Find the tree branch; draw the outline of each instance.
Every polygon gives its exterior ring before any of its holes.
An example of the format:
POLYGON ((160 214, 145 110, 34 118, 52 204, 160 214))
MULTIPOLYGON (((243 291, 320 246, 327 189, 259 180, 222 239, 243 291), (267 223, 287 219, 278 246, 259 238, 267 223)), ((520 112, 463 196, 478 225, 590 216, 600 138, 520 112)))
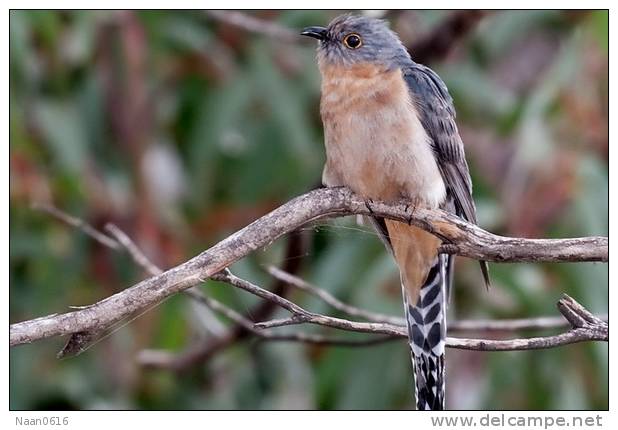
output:
MULTIPOLYGON (((395 339, 390 336, 383 336, 357 340, 353 339, 335 338, 301 332, 285 334, 274 333, 257 329, 254 323, 239 313, 220 302, 203 294, 200 290, 193 288, 182 292, 192 299, 206 306, 234 322, 248 332, 262 340, 273 341, 291 341, 323 345, 333 345, 354 347, 361 346, 369 346, 395 339)), ((46 206, 44 211, 70 225, 78 228, 99 242, 116 250, 121 246, 125 249, 136 264, 151 276, 155 276, 163 272, 139 248, 130 237, 114 224, 106 224, 105 229, 113 236, 114 240, 98 231, 82 220, 71 216, 52 206, 46 206)), ((66 345, 58 354, 59 358, 76 355, 84 351, 94 339, 96 334, 81 333, 72 335, 66 345)), ((147 350, 140 353, 138 360, 144 365, 161 366, 174 367, 175 361, 169 361, 170 355, 160 351, 147 350)), ((270 293, 268 297, 280 297, 270 293)))
MULTIPOLYGON (((528 330, 540 330, 570 327, 569 321, 562 317, 546 317, 493 320, 459 320, 449 321, 448 326, 449 333, 460 332, 514 332, 528 330)), ((318 298, 335 309, 345 313, 350 316, 357 317, 374 322, 383 322, 404 327, 406 321, 402 318, 370 311, 350 305, 341 301, 326 291, 309 283, 301 278, 286 272, 274 266, 270 266, 266 269, 270 275, 318 298)), ((608 318, 607 313, 594 317, 606 322, 608 318)))
MULTIPOLYGON (((428 63, 444 57, 450 52, 454 45, 476 27, 477 23, 489 12, 477 10, 458 10, 451 13, 445 19, 407 48, 416 62, 428 63)), ((265 20, 242 12, 221 10, 210 10, 205 12, 210 18, 249 32, 263 35, 279 41, 290 43, 295 43, 302 40, 297 31, 272 21, 265 20)))
POLYGON ((51 205, 37 202, 32 204, 31 208, 48 214, 71 226, 76 228, 103 245, 115 250, 120 249, 120 244, 108 236, 100 232, 90 225, 85 222, 81 219, 70 215, 62 211, 51 205))
MULTIPOLYGON (((193 288, 182 292, 192 299, 206 306, 236 323, 245 330, 263 340, 274 341, 292 341, 322 345, 357 346, 369 346, 394 339, 394 337, 384 336, 358 340, 353 339, 333 338, 301 332, 297 333, 284 334, 272 333, 255 328, 254 323, 237 312, 218 301, 205 295, 199 290, 193 288)), ((34 209, 41 210, 69 225, 77 228, 100 243, 114 250, 125 249, 136 265, 152 277, 164 272, 150 260, 133 241, 130 237, 114 224, 109 223, 104 227, 112 237, 100 232, 81 219, 72 216, 50 205, 33 205, 34 209)), ((58 354, 58 358, 76 355, 86 350, 99 333, 97 332, 80 332, 72 335, 66 345, 58 354)), ((154 364, 161 366, 168 361, 168 367, 177 361, 170 362, 164 358, 170 356, 161 351, 145 350, 138 358, 145 365, 154 364)), ((280 297, 271 293, 267 297, 280 297)), ((277 302, 267 301, 277 306, 277 302)))
MULTIPOLYGON (((451 348, 482 351, 506 351, 544 349, 585 341, 609 341, 608 324, 593 315, 568 295, 564 294, 556 306, 571 325, 571 330, 557 335, 520 339, 497 340, 455 338, 457 337, 447 337, 446 346, 451 348)), ((303 310, 293 309, 291 318, 270 321, 256 324, 255 326, 261 328, 271 328, 305 323, 316 324, 348 331, 387 334, 391 336, 407 337, 407 333, 404 327, 385 323, 375 323, 355 322, 317 314, 312 314, 303 310)))
MULTIPOLYGON (((354 322, 308 312, 301 308, 287 306, 294 316, 290 318, 253 325, 249 320, 241 321, 252 333, 264 340, 290 341, 345 346, 367 346, 399 338, 403 340, 408 338, 404 327, 387 324, 379 325, 379 329, 369 323, 354 322), (302 324, 311 323, 342 330, 371 333, 385 333, 386 328, 390 334, 379 338, 359 340, 326 338, 319 335, 309 335, 304 333, 276 334, 266 330, 262 331, 255 328, 271 328, 284 325, 302 324)), ((552 336, 504 340, 469 339, 448 337, 446 343, 447 347, 451 348, 480 351, 501 351, 530 350, 551 348, 584 341, 608 341, 608 325, 595 317, 569 296, 565 295, 558 303, 559 310, 573 320, 571 329, 567 332, 552 336)), ((208 358, 199 355, 192 350, 183 354, 174 354, 164 351, 145 350, 139 355, 138 360, 142 365, 178 371, 184 370, 192 364, 199 362, 198 358, 208 358)), ((219 280, 230 282, 234 285, 249 284, 249 286, 240 287, 250 292, 261 289, 228 273, 219 280)), ((220 311, 232 319, 239 320, 238 316, 223 307, 220 311)), ((210 302, 205 302, 206 306, 212 306, 210 302)))
MULTIPOLYGON (((175 357, 171 367, 177 370, 189 368, 196 364, 202 363, 225 348, 235 343, 244 340, 254 334, 238 323, 223 336, 211 338, 205 340, 189 350, 177 355, 171 354, 166 355, 175 357)), ((302 261, 298 256, 303 254, 304 244, 305 239, 303 230, 290 233, 287 237, 288 241, 286 247, 285 257, 282 267, 289 273, 294 273, 300 268, 302 261)), ((278 308, 276 304, 268 301, 262 301, 261 303, 245 312, 246 319, 250 318, 258 321, 268 318, 278 308)), ((272 287, 272 291, 281 296, 285 296, 288 289, 288 285, 281 281, 277 280, 272 287)), ((331 346, 336 344, 332 341, 331 346)), ((365 343, 369 344, 368 339, 365 343)))
POLYGON ((325 290, 321 289, 310 284, 304 280, 296 276, 290 274, 273 266, 267 268, 268 273, 275 278, 285 282, 292 286, 308 293, 320 299, 335 309, 345 313, 350 316, 362 318, 374 322, 383 322, 395 325, 403 326, 405 322, 403 318, 396 317, 379 313, 368 311, 364 309, 358 308, 342 302, 325 290))
POLYGON ((273 22, 262 19, 237 11, 215 10, 209 10, 204 12, 210 17, 218 21, 225 23, 252 33, 256 33, 264 35, 280 41, 291 42, 298 42, 301 38, 298 32, 273 22))
POLYGON ((414 60, 421 63, 429 63, 437 59, 446 57, 456 43, 458 41, 475 28, 478 23, 483 17, 487 15, 487 11, 475 10, 461 10, 453 12, 437 25, 426 35, 407 48, 414 60))
POLYGON ((326 188, 312 191, 294 199, 259 219, 188 261, 85 308, 62 314, 56 314, 10 325, 10 345, 14 346, 54 336, 87 332, 99 332, 138 311, 154 305, 171 295, 196 285, 208 278, 223 280, 274 302, 311 323, 332 326, 343 329, 397 335, 402 333, 402 328, 382 323, 353 323, 346 320, 314 314, 303 309, 291 302, 235 277, 228 272, 218 273, 255 250, 265 247, 281 236, 315 220, 352 214, 376 215, 412 224, 440 237, 451 245, 449 252, 489 261, 608 261, 608 239, 603 237, 568 239, 528 239, 510 238, 494 235, 443 211, 416 207, 412 210, 408 204, 389 204, 378 202, 367 202, 345 188, 326 188))
MULTIPOLYGON (((593 315, 566 294, 557 306, 566 319, 548 317, 514 320, 490 321, 455 321, 449 324, 449 332, 460 330, 505 331, 561 327, 570 323, 574 330, 554 336, 507 340, 490 340, 449 338, 446 346, 464 349, 493 351, 548 348, 581 341, 608 339, 608 327, 606 323, 593 315)), ((341 320, 323 316, 313 322, 315 314, 308 312, 292 303, 237 277, 227 271, 220 275, 213 277, 237 287, 244 289, 292 312, 294 316, 290 318, 255 324, 230 308, 194 289, 186 290, 185 294, 228 318, 262 340, 275 341, 291 341, 327 345, 350 346, 368 346, 399 338, 405 338, 405 334, 395 334, 362 340, 333 338, 299 332, 286 334, 273 333, 262 329, 308 322, 346 330, 350 327, 355 331, 376 332, 369 327, 352 322, 342 325, 341 320)), ((325 291, 311 285, 298 277, 271 266, 267 271, 276 278, 311 294, 319 298, 336 309, 351 315, 379 322, 391 323, 403 330, 403 319, 371 312, 343 303, 325 291)), ((177 356, 163 351, 145 350, 137 358, 144 366, 169 368, 175 370, 183 370, 189 364, 206 354, 193 351, 189 354, 177 356)), ((129 254, 136 264, 152 275, 160 274, 162 270, 155 266, 126 234, 113 224, 107 224, 106 229, 129 254)), ((105 236, 84 222, 53 207, 48 207, 46 211, 62 221, 91 233, 91 237, 105 244, 100 238, 105 236)), ((80 352, 93 338, 81 333, 72 337, 59 356, 80 352)))

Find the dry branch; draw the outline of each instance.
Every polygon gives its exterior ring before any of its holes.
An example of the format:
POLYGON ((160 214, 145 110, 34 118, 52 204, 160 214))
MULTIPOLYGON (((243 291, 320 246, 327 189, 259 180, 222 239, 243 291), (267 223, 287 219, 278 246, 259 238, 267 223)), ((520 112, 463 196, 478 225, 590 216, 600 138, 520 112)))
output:
MULTIPOLYGON (((428 63, 445 57, 457 43, 475 28, 478 23, 489 12, 477 10, 459 10, 447 15, 445 19, 407 48, 415 62, 428 63)), ((242 12, 221 10, 205 11, 209 17, 225 24, 230 25, 245 31, 266 36, 276 40, 291 43, 299 42, 301 38, 296 30, 284 26, 276 22, 262 19, 242 12)))
POLYGON ((446 57, 456 43, 475 28, 478 23, 488 12, 479 10, 460 10, 453 12, 449 15, 441 22, 436 25, 430 32, 408 47, 409 52, 414 60, 421 63, 429 63, 437 59, 446 57))
MULTIPOLYGON (((544 349, 585 341, 609 341, 608 324, 591 314, 571 297, 565 294, 560 300, 557 305, 560 311, 571 324, 571 329, 566 332, 557 335, 531 338, 502 340, 471 339, 448 337, 446 341, 446 346, 452 348, 481 351, 506 351, 544 349)), ((404 327, 383 323, 370 323, 356 322, 320 315, 308 315, 304 312, 293 311, 290 318, 257 324, 260 328, 271 328, 280 326, 307 323, 317 324, 349 331, 389 334, 391 336, 407 337, 407 333, 404 327)))
MULTIPOLYGON (((221 336, 212 337, 200 342, 189 350, 178 354, 166 354, 169 358, 173 357, 172 363, 169 367, 175 369, 186 369, 203 362, 231 345, 252 337, 254 333, 241 324, 237 323, 229 328, 228 332, 221 336)), ((301 267, 303 260, 297 256, 304 254, 305 242, 307 238, 302 229, 287 235, 287 241, 284 259, 281 266, 287 273, 296 273, 301 267)), ((268 301, 262 301, 245 312, 245 319, 255 321, 267 319, 278 309, 277 305, 268 301)), ((278 280, 270 287, 275 294, 285 297, 289 289, 287 283, 278 280)), ((146 357, 144 364, 150 364, 146 357)), ((360 340, 358 346, 362 346, 360 340)), ((331 341, 331 345, 336 344, 331 341)), ((369 344, 368 339, 365 343, 369 344)))
MULTIPOLYGON (((449 321, 448 326, 449 333, 460 332, 515 332, 527 330, 540 330, 570 327, 569 321, 563 317, 545 317, 540 317, 513 319, 489 320, 476 319, 472 320, 459 320, 449 321)), ((270 275, 318 298, 333 308, 353 317, 357 317, 374 322, 383 322, 404 327, 405 322, 403 318, 370 311, 350 305, 341 301, 323 289, 313 285, 301 278, 270 265, 267 270, 270 275)), ((594 317, 606 322, 608 318, 607 313, 594 317)))
MULTIPOLYGON (((290 201, 185 263, 150 278, 93 305, 63 314, 56 314, 10 325, 10 345, 12 346, 58 335, 98 333, 138 311, 154 305, 170 295, 187 289, 209 278, 225 281, 275 303, 294 314, 289 323, 307 322, 352 331, 380 333, 395 337, 405 334, 402 327, 384 323, 366 322, 359 323, 312 313, 287 300, 232 275, 224 269, 249 253, 268 245, 282 235, 305 224, 322 218, 352 214, 377 215, 413 224, 443 238, 459 254, 492 261, 607 261, 608 238, 599 237, 570 239, 519 239, 496 236, 443 211, 426 209, 421 207, 411 208, 406 204, 389 204, 378 202, 366 202, 345 188, 315 190, 290 201)), ((503 349, 501 345, 490 343, 507 341, 477 341, 494 349, 503 349)), ((570 336, 567 340, 583 340, 581 331, 570 336)), ((122 235, 115 234, 115 241, 132 252, 122 241, 122 235)), ((460 340, 450 346, 463 347, 460 340)))
POLYGON ((120 244, 113 239, 100 232, 81 219, 70 215, 49 204, 39 203, 35 203, 31 205, 32 209, 38 210, 46 213, 62 221, 67 224, 80 230, 84 233, 103 245, 115 250, 120 249, 120 244))
POLYGON ((234 26, 243 30, 264 35, 280 41, 291 42, 298 42, 300 39, 299 33, 277 23, 262 19, 237 11, 215 10, 210 10, 205 13, 212 18, 223 23, 234 26))
POLYGON ((320 299, 335 309, 343 312, 350 316, 362 318, 374 322, 383 322, 402 326, 405 324, 404 319, 392 316, 369 311, 349 305, 340 301, 325 290, 319 288, 312 285, 300 278, 290 274, 271 265, 267 270, 270 275, 312 295, 320 299))

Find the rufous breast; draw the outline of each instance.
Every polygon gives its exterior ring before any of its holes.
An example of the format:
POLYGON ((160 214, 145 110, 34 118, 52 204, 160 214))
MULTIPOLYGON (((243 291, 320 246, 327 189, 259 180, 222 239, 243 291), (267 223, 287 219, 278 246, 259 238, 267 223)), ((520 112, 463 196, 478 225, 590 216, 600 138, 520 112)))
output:
POLYGON ((445 188, 430 144, 430 140, 422 125, 400 69, 387 70, 380 66, 368 64, 360 64, 349 66, 320 65, 322 80, 321 114, 324 125, 327 160, 323 176, 324 183, 328 186, 345 185, 364 196, 375 199, 392 200, 403 198, 419 199, 429 206, 438 207, 445 198, 445 188))

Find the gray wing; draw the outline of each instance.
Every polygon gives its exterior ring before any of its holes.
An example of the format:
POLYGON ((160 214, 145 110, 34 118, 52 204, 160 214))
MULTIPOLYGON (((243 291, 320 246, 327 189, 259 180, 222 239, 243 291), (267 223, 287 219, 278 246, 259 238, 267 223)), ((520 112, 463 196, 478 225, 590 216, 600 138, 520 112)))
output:
POLYGON ((455 112, 452 100, 445 85, 435 72, 425 66, 416 63, 404 70, 404 78, 408 86, 419 113, 421 122, 430 138, 449 196, 453 198, 456 213, 471 222, 476 224, 476 210, 472 196, 472 184, 467 163, 465 158, 464 147, 455 122, 455 112))
MULTIPOLYGON (((427 67, 417 63, 413 63, 402 72, 420 116, 420 120, 431 141, 432 147, 437 159, 440 170, 447 189, 447 201, 452 199, 455 213, 472 223, 477 224, 476 210, 472 196, 472 184, 461 138, 459 134, 455 120, 456 115, 452 99, 444 83, 437 74, 427 67)), ((480 261, 481 267, 486 286, 489 286, 489 276, 486 262, 480 261)), ((444 208, 449 211, 448 205, 444 208)))

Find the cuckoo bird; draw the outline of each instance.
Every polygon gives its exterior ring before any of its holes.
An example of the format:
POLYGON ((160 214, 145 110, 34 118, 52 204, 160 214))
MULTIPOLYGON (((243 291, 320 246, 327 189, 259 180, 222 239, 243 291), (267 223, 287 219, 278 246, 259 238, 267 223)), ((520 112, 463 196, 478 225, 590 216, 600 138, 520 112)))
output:
MULTIPOLYGON (((414 61, 397 36, 384 21, 361 16, 346 15, 335 18, 327 27, 306 27, 300 34, 318 39, 317 60, 322 79, 320 111, 324 127, 326 159, 322 180, 326 187, 345 186, 369 200, 394 201, 405 200, 431 208, 441 208, 476 224, 476 211, 472 196, 472 185, 462 141, 457 128, 453 103, 444 83, 433 70, 414 61)), ((454 256, 439 253, 440 239, 414 226, 378 217, 370 217, 371 221, 399 267, 415 380, 416 405, 418 409, 444 409, 445 371, 446 308, 453 274, 454 256)), ((487 286, 489 281, 486 263, 481 261, 482 272, 487 286)))

